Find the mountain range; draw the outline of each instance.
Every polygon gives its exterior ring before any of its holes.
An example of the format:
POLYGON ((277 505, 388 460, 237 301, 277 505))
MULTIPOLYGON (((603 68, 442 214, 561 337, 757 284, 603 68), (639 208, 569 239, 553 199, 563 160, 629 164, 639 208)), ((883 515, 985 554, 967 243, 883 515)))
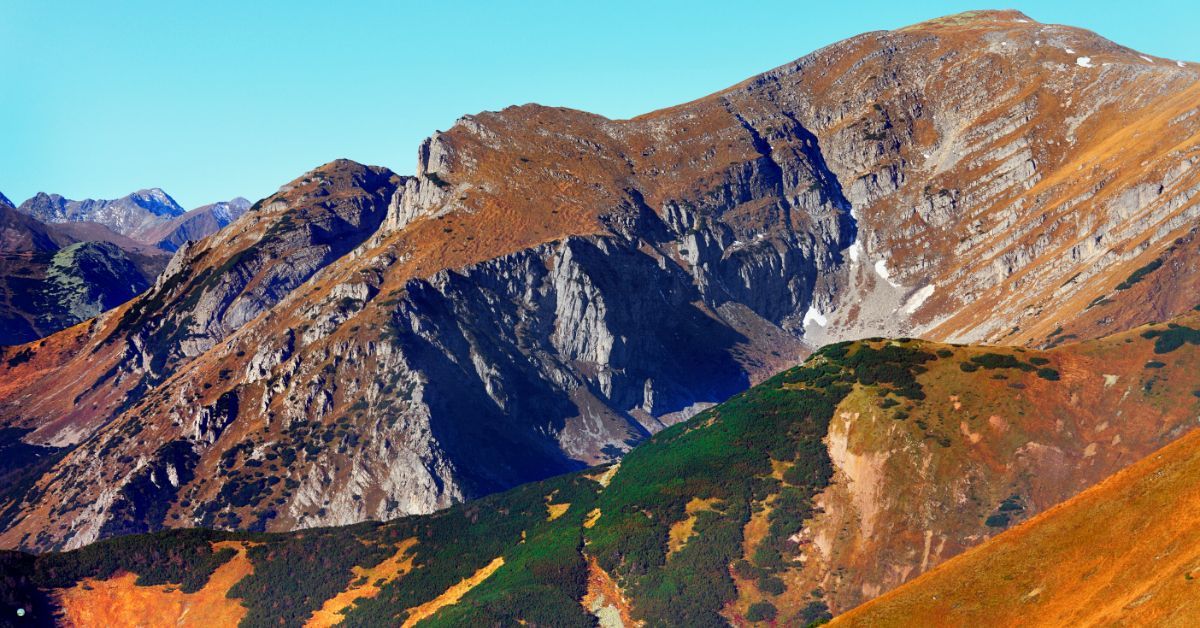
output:
MULTIPOLYGON (((0 353, 0 546, 31 552, 0 556, 12 603, 76 623, 127 623, 146 608, 202 623, 443 624, 716 625, 839 620, 890 624, 931 612, 965 624, 1045 605, 1048 624, 1106 591, 1071 553, 1045 585, 1032 582, 1038 553, 1087 550, 1061 541, 1069 527, 1128 502, 1129 487, 1170 464, 1181 492, 1200 399, 1196 219, 1200 212, 1200 71, 1187 63, 1147 56, 1076 28, 1038 23, 1015 11, 979 11, 854 37, 694 102, 623 120, 532 104, 464 117, 420 144, 414 176, 340 159, 312 170, 244 210, 213 207, 194 221, 158 190, 111 202, 39 201, 33 215, 67 221, 84 211, 175 255, 147 291, 83 323, 0 353), (998 560, 1021 579, 987 573, 998 560)), ((1181 587, 1145 570, 1121 585, 1126 607, 1154 586, 1170 592, 1129 617, 1187 616, 1181 587)), ((4 241, 55 242, 29 226, 4 241)), ((1158 537, 1137 548, 1144 558, 1167 546, 1158 537)))
POLYGON ((17 210, 47 224, 96 223, 137 242, 173 252, 188 240, 198 240, 212 234, 234 221, 250 207, 251 202, 241 197, 200 207, 186 212, 172 197, 159 188, 141 190, 115 200, 71 200, 56 194, 39 193, 18 206, 17 210))
POLYGON ((13 345, 32 341, 96 316, 123 303, 150 287, 169 261, 171 254, 186 241, 204 238, 229 224, 251 205, 241 198, 205 206, 186 212, 161 190, 144 190, 116 200, 93 200, 75 201, 41 193, 16 207, 0 194, 0 281, 5 287, 0 315, 5 324, 0 332, 0 345, 13 345))

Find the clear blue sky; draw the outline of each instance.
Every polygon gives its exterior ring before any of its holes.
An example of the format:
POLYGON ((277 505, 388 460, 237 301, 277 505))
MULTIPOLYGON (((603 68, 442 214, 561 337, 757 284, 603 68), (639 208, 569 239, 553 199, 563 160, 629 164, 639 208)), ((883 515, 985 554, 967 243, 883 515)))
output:
MULTIPOLYGON (((818 2, 503 2, 203 1, 199 2, 0 0, 0 190, 18 203, 40 190, 76 197, 117 197, 141 187, 161 186, 187 207, 240 195, 256 200, 312 167, 341 156, 411 173, 419 140, 464 114, 529 102, 576 107, 619 119, 699 97, 863 31, 892 28, 980 6, 979 2, 924 1, 818 2)), ((1200 6, 1181 0, 1009 2, 1038 21, 1078 25, 1149 54, 1200 61, 1200 6)))

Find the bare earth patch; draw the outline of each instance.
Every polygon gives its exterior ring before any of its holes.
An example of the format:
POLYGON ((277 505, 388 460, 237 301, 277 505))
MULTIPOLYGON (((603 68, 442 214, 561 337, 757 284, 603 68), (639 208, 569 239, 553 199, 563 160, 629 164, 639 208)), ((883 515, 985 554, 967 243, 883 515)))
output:
POLYGON ((715 498, 704 499, 693 497, 685 507, 686 518, 673 524, 669 530, 668 549, 667 555, 668 559, 676 552, 682 549, 687 543, 689 539, 695 535, 694 528, 698 512, 716 510, 716 504, 722 500, 715 498))
POLYGON ((394 555, 374 567, 366 569, 357 566, 353 568, 355 578, 346 590, 325 602, 304 625, 309 628, 327 627, 339 624, 343 621, 345 612, 359 599, 375 597, 384 585, 411 571, 413 556, 410 551, 418 541, 413 538, 401 542, 394 555), (362 584, 353 584, 362 580, 362 584))
POLYGON ((645 624, 633 619, 631 606, 612 577, 599 566, 593 557, 588 557, 588 580, 587 591, 580 603, 598 619, 601 628, 629 628, 645 624))
POLYGON ((86 579, 73 587, 59 591, 56 596, 63 610, 63 624, 70 626, 122 626, 163 627, 192 626, 201 627, 237 625, 248 611, 239 599, 226 597, 229 590, 238 582, 253 572, 253 566, 246 556, 246 543, 227 541, 212 544, 214 549, 232 548, 237 551, 234 557, 216 569, 204 587, 194 593, 183 593, 174 585, 136 586, 137 574, 123 573, 107 580, 86 579))
POLYGON ((429 617, 443 608, 456 604, 462 597, 489 577, 505 563, 503 557, 497 557, 492 562, 480 569, 476 573, 453 586, 433 600, 409 610, 408 617, 401 628, 408 628, 429 617))

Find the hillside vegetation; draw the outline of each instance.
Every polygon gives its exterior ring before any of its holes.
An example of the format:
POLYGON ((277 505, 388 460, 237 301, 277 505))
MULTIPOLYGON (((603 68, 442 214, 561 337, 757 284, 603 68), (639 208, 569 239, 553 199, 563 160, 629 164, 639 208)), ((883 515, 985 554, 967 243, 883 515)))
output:
POLYGON ((37 620, 76 612, 102 590, 115 618, 126 603, 170 623, 188 618, 169 615, 201 599, 233 598, 245 608, 241 625, 321 625, 343 616, 345 625, 492 625, 519 620, 536 625, 595 625, 599 616, 664 625, 700 626, 775 620, 800 625, 828 618, 901 583, 966 547, 1054 505, 1190 429, 1200 402, 1196 315, 1100 340, 1044 352, 1008 348, 952 346, 922 341, 873 339, 827 346, 805 362, 681 424, 666 429, 629 453, 619 464, 553 478, 424 516, 281 534, 180 530, 112 539, 67 553, 0 556, 3 602, 27 609, 37 620), (885 456, 887 464, 864 463, 885 456))

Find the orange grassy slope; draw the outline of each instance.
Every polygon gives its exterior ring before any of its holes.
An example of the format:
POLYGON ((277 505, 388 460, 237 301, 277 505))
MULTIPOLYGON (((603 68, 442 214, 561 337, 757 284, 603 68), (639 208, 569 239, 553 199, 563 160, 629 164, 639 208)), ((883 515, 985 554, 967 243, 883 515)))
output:
POLYGON ((833 623, 846 626, 1117 625, 1195 626, 1200 620, 1200 432, 1194 431, 1065 503, 948 562, 911 583, 837 618, 833 623))

